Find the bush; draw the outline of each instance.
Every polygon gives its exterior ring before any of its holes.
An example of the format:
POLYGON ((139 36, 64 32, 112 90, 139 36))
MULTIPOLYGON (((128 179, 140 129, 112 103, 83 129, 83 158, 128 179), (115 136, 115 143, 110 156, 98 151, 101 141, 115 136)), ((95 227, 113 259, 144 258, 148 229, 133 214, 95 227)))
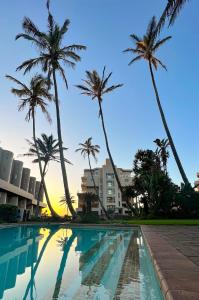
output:
POLYGON ((0 220, 6 222, 16 222, 17 220, 17 213, 18 209, 17 207, 10 204, 0 204, 0 220))
POLYGON ((97 213, 91 212, 89 213, 87 213, 81 216, 81 221, 79 222, 84 223, 89 223, 87 224, 92 223, 99 223, 99 217, 97 213))
POLYGON ((65 222, 70 220, 71 219, 66 217, 62 217, 60 216, 61 217, 47 216, 37 216, 39 217, 32 216, 30 220, 32 222, 56 222, 54 223, 59 222, 65 222))

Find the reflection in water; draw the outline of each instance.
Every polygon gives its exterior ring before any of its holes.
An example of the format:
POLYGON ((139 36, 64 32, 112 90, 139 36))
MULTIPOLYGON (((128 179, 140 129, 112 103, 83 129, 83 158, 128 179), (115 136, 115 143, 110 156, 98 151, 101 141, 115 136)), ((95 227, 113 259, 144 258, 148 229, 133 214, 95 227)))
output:
POLYGON ((53 294, 53 299, 58 299, 60 291, 62 280, 63 275, 65 268, 68 255, 69 252, 72 244, 76 236, 75 234, 75 230, 73 230, 72 235, 68 238, 69 237, 61 238, 58 240, 58 244, 61 248, 62 252, 63 250, 63 255, 61 260, 60 265, 57 276, 56 281, 56 282, 53 294))
POLYGON ((27 267, 31 267, 36 260, 37 256, 38 246, 39 240, 40 238, 39 229, 34 229, 30 227, 29 228, 25 227, 15 227, 17 228, 0 229, 0 241, 1 239, 0 248, 0 299, 2 299, 5 290, 13 288, 15 286, 16 280, 17 275, 23 274, 27 267))
POLYGON ((69 229, 52 226, 41 228, 38 226, 20 226, 7 229, 0 229, 0 299, 7 300, 36 300, 65 299, 82 300, 87 299, 98 300, 129 299, 148 300, 148 299, 158 300, 162 299, 155 280, 154 273, 144 247, 141 235, 138 230, 90 229, 82 228, 69 229), (149 298, 149 288, 151 297, 149 298))
POLYGON ((42 247, 38 257, 36 261, 36 262, 35 266, 31 265, 31 277, 29 282, 26 288, 26 290, 23 299, 24 300, 28 299, 29 290, 31 289, 31 300, 34 299, 33 296, 33 287, 35 287, 35 291, 36 291, 36 287, 34 283, 35 282, 34 278, 39 265, 46 248, 48 244, 48 243, 54 234, 55 234, 56 230, 57 229, 52 229, 54 230, 50 230, 48 235, 42 247))

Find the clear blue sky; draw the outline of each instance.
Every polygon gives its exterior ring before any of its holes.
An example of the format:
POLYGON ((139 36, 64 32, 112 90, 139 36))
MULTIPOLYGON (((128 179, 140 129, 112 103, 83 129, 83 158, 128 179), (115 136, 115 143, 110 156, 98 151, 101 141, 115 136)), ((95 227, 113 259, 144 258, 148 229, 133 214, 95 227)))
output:
MULTIPOLYGON (((99 156, 98 165, 102 164, 107 156, 100 121, 97 116, 98 112, 97 104, 86 97, 81 95, 74 85, 80 83, 86 69, 96 69, 101 71, 105 64, 108 70, 113 71, 112 83, 124 83, 123 87, 105 97, 103 105, 105 119, 114 160, 117 166, 131 169, 134 155, 138 148, 149 148, 154 149, 153 140, 157 138, 164 138, 165 136, 156 103, 146 62, 139 62, 129 67, 128 63, 131 57, 121 51, 131 45, 129 34, 134 33, 142 35, 145 31, 150 18, 154 15, 159 16, 165 4, 166 0, 78 0, 52 0, 52 11, 56 19, 61 24, 66 17, 71 20, 70 29, 65 40, 67 44, 76 43, 85 44, 88 48, 87 52, 82 52, 82 60, 77 66, 75 70, 66 69, 70 89, 66 92, 63 83, 59 80, 63 134, 65 146, 69 148, 67 156, 75 165, 68 167, 69 182, 74 195, 80 188, 80 178, 87 163, 74 151, 78 143, 83 141, 90 136, 94 137, 93 141, 101 146, 101 152, 99 156)), ((198 36, 199 20, 198 16, 199 4, 197 0, 193 0, 186 4, 175 24, 172 28, 164 30, 162 36, 168 34, 174 36, 158 53, 159 58, 167 65, 169 71, 159 70, 156 74, 156 79, 166 116, 178 151, 188 176, 192 183, 195 179, 195 175, 199 168, 198 116, 199 106, 199 54, 199 40, 198 36)), ((24 121, 24 113, 17 113, 17 99, 11 95, 9 90, 12 84, 5 79, 4 74, 16 75, 21 80, 27 81, 29 77, 23 77, 22 73, 15 73, 15 68, 24 60, 35 56, 36 52, 29 42, 21 40, 14 42, 15 35, 21 31, 21 22, 24 16, 30 17, 41 29, 45 30, 47 13, 44 0, 9 0, 1 2, 0 19, 1 40, 0 51, 1 62, 0 75, 0 140, 3 147, 11 150, 17 155, 27 150, 25 138, 30 138, 32 134, 32 126, 24 121)), ((63 192, 61 182, 61 178, 58 165, 53 164, 50 168, 48 178, 51 192, 57 200, 63 192)), ((44 132, 56 134, 56 121, 50 127, 43 117, 38 112, 37 117, 38 133, 44 132)), ((179 183, 181 179, 171 154, 169 165, 169 172, 174 181, 179 183)), ((54 106, 50 105, 49 110, 54 120, 55 112, 54 106)), ((35 175, 39 175, 36 166, 32 169, 35 175)), ((30 160, 25 159, 25 165, 31 166, 30 160)))

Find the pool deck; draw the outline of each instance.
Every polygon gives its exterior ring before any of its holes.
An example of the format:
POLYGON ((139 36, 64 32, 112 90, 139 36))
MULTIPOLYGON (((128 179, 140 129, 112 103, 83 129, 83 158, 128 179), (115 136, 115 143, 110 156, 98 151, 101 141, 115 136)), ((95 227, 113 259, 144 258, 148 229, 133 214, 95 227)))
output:
POLYGON ((164 294, 166 300, 199 300, 199 226, 167 226, 163 225, 159 226, 155 225, 142 225, 141 227, 153 261, 160 282, 161 288, 164 294))

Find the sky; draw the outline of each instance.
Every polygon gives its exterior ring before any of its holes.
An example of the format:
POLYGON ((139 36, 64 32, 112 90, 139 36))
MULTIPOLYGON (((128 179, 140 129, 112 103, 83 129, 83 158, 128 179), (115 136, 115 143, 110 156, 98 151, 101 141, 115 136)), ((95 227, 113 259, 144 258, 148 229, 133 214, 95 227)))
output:
MULTIPOLYGON (((123 49, 133 46, 129 36, 132 32, 141 36, 145 33, 147 25, 153 15, 159 17, 166 3, 166 0, 59 0, 51 0, 51 10, 57 22, 62 24, 65 19, 70 19, 71 23, 64 41, 66 45, 75 43, 86 45, 88 50, 80 52, 82 59, 74 69, 65 68, 69 86, 68 91, 59 77, 58 79, 62 127, 64 145, 69 148, 65 155, 74 165, 67 165, 67 171, 71 193, 77 199, 77 192, 81 191, 81 178, 84 169, 88 167, 88 163, 75 150, 80 142, 83 142, 92 135, 94 144, 99 144, 101 148, 97 164, 93 163, 93 167, 100 167, 104 162, 107 156, 101 124, 98 115, 98 107, 96 102, 87 97, 80 94, 75 85, 80 84, 85 75, 85 70, 96 70, 101 73, 104 66, 113 73, 110 84, 124 83, 123 87, 105 96, 103 100, 103 111, 112 153, 116 166, 124 168, 132 168, 134 156, 138 149, 155 149, 153 139, 166 137, 161 121, 152 86, 147 63, 141 61, 129 66, 130 56, 122 53, 123 49)), ((161 48, 157 55, 168 68, 167 72, 162 69, 155 72, 156 80, 165 114, 179 155, 190 182, 193 183, 199 170, 199 154, 198 127, 199 97, 198 73, 199 67, 199 44, 198 35, 199 21, 198 14, 199 4, 198 0, 192 0, 185 5, 173 27, 164 29, 161 36, 172 35, 172 39, 161 48)), ((32 138, 32 124, 25 121, 25 112, 17 112, 18 99, 10 93, 10 88, 14 85, 5 78, 5 74, 10 74, 27 83, 33 74, 41 71, 37 69, 24 77, 23 72, 15 72, 16 67, 25 60, 34 57, 38 54, 35 48, 27 41, 21 40, 15 41, 15 35, 22 31, 21 24, 24 16, 31 18, 41 30, 45 31, 47 27, 47 13, 44 0, 1 0, 0 19, 1 40, 0 51, 1 66, 0 73, 0 146, 13 152, 18 160, 20 154, 27 152, 28 147, 25 138, 32 138)), ((67 209, 59 206, 59 200, 63 193, 61 172, 58 164, 52 163, 49 168, 46 181, 53 206, 64 214, 67 209)), ((37 136, 43 133, 56 135, 55 107, 50 103, 49 111, 54 123, 50 125, 38 110, 36 118, 37 136)), ((174 182, 180 184, 181 178, 171 153, 168 165, 169 173, 174 182)), ((38 166, 32 164, 30 158, 21 158, 24 162, 24 166, 32 168, 31 175, 39 177, 38 166)))

